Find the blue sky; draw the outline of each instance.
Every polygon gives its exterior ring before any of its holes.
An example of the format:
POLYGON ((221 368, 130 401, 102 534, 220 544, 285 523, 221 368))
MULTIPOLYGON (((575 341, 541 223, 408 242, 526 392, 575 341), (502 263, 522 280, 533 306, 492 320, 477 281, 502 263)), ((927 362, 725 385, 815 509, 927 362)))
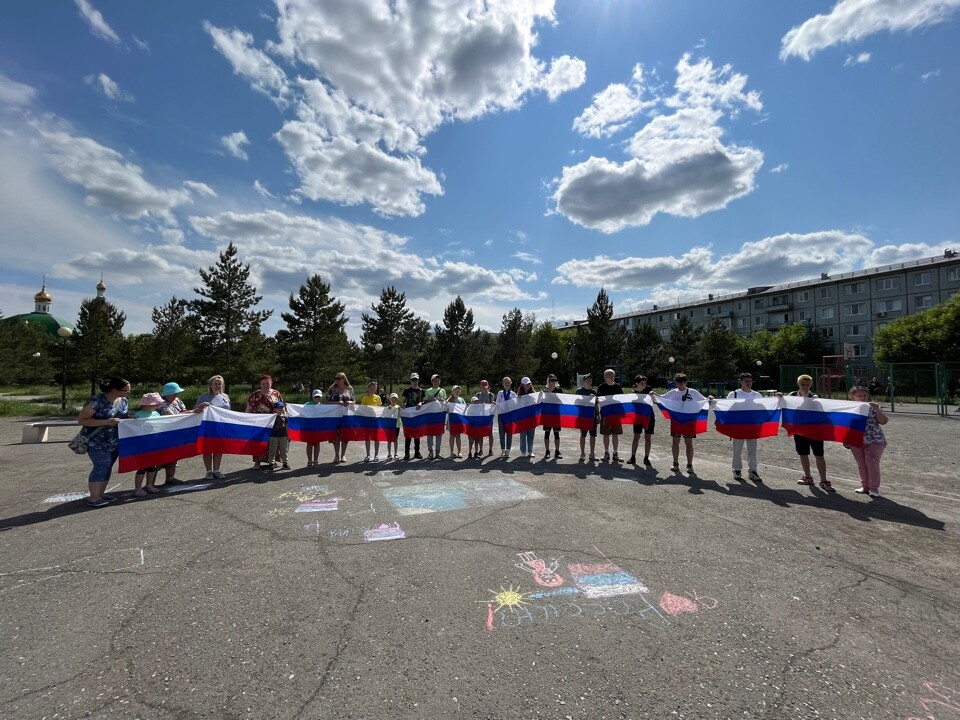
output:
POLYGON ((199 274, 232 239, 274 317, 264 329, 275 332, 288 297, 310 274, 319 273, 348 308, 350 335, 358 338, 360 316, 389 284, 406 292, 411 309, 435 324, 456 294, 462 295, 482 328, 498 330, 502 315, 516 305, 541 320, 582 318, 603 285, 619 312, 939 254, 958 243, 956 200, 960 195, 956 118, 960 116, 960 0, 842 0, 835 2, 584 0, 497 1, 278 0, 274 2, 132 3, 119 0, 75 0, 56 3, 19 3, 3 9, 0 25, 0 231, 4 246, 0 306, 5 316, 29 311, 44 273, 56 315, 72 319, 103 273, 108 298, 127 313, 127 332, 150 332, 150 310, 175 296, 192 298, 199 274))

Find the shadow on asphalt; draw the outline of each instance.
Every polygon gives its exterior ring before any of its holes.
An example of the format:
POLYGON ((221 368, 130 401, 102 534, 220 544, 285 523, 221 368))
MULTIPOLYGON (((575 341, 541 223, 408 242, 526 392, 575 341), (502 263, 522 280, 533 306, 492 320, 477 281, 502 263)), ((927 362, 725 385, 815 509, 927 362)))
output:
POLYGON ((273 472, 249 469, 233 473, 227 480, 213 483, 200 480, 177 485, 160 493, 137 498, 131 490, 113 493, 121 501, 116 505, 95 509, 88 507, 85 500, 66 502, 46 510, 0 519, 0 532, 66 517, 79 513, 97 511, 102 512, 121 505, 159 500, 180 495, 218 491, 242 484, 264 484, 297 478, 305 480, 332 478, 338 476, 399 477, 416 470, 447 471, 472 470, 481 474, 515 475, 541 477, 548 475, 564 475, 583 480, 596 479, 635 483, 645 486, 686 486, 690 495, 703 495, 707 492, 715 492, 745 500, 770 502, 781 507, 806 506, 844 513, 861 522, 885 521, 944 531, 945 522, 931 518, 919 510, 884 497, 876 498, 866 502, 861 498, 850 498, 840 493, 828 493, 815 486, 804 487, 804 492, 794 488, 780 489, 745 481, 721 484, 714 480, 701 478, 695 471, 685 474, 667 471, 663 475, 656 468, 595 461, 559 464, 554 460, 512 458, 508 460, 485 457, 481 459, 420 461, 371 464, 326 464, 319 467, 273 472))

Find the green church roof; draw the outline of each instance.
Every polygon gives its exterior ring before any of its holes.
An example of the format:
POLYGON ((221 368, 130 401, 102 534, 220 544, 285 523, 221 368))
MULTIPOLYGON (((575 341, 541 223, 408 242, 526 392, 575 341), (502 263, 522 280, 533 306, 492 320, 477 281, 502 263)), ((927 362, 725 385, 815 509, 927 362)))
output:
POLYGON ((58 331, 60 327, 67 327, 75 334, 77 334, 76 326, 71 322, 58 318, 50 313, 36 312, 17 315, 2 319, 3 323, 25 322, 32 325, 39 325, 50 335, 54 338, 59 339, 58 331))

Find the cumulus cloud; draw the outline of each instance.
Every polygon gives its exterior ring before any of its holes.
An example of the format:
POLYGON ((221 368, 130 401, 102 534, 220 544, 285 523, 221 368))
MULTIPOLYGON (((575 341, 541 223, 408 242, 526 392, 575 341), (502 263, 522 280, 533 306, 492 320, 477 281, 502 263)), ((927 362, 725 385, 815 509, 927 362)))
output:
POLYGON ((118 45, 120 44, 120 38, 105 20, 100 12, 87 0, 75 0, 80 15, 87 24, 91 32, 98 37, 118 45))
POLYGON ((818 51, 843 43, 852 43, 882 31, 893 32, 910 31, 944 22, 960 7, 960 0, 863 0, 840 0, 829 13, 814 16, 785 34, 781 42, 780 58, 784 60, 795 56, 807 61, 818 51))
POLYGON ((349 3, 316 3, 311 0, 287 0, 278 4, 277 39, 258 49, 251 34, 238 29, 224 29, 204 23, 215 47, 256 90, 270 96, 281 110, 291 110, 275 136, 301 181, 295 197, 332 201, 346 205, 367 204, 383 216, 418 215, 425 211, 424 197, 443 194, 441 178, 423 162, 426 138, 444 123, 518 108, 531 93, 542 92, 551 100, 585 81, 585 63, 565 55, 546 62, 534 56, 537 23, 554 21, 553 0, 518 3, 502 0, 468 3, 389 4, 376 0, 359 0, 349 3))
POLYGON ((844 66, 847 67, 855 65, 868 63, 871 59, 871 54, 868 52, 864 52, 857 55, 848 55, 844 62, 844 66))
POLYGON ((123 91, 116 82, 103 72, 96 75, 89 75, 85 77, 85 82, 110 100, 116 102, 125 102, 132 103, 136 101, 133 96, 123 91))
POLYGON ((8 77, 0 72, 0 104, 15 107, 24 107, 32 104, 37 99, 37 93, 36 89, 29 85, 17 82, 8 77))
POLYGON ((560 265, 552 283, 582 287, 604 287, 612 291, 646 290, 653 301, 666 298, 675 303, 678 291, 686 298, 704 297, 709 293, 734 293, 753 286, 779 284, 818 276, 824 272, 832 274, 888 264, 937 254, 938 250, 925 244, 909 244, 879 247, 862 233, 829 230, 804 234, 786 233, 743 244, 737 251, 717 257, 709 247, 695 247, 679 256, 614 258, 606 256, 572 259, 560 265))
POLYGON ((249 144, 249 140, 243 131, 241 130, 222 137, 220 143, 230 154, 239 159, 248 160, 249 158, 243 146, 249 144))
POLYGON ((192 202, 190 192, 185 189, 168 189, 157 187, 144 178, 142 168, 133 163, 125 161, 120 153, 89 138, 76 136, 63 129, 46 127, 35 122, 38 147, 46 156, 51 165, 67 180, 83 188, 87 204, 103 207, 109 212, 128 219, 157 219, 171 225, 177 224, 172 212, 176 207, 192 202))
POLYGON ((630 85, 611 86, 595 96, 593 104, 577 118, 573 127, 583 134, 596 137, 608 135, 626 127, 642 110, 654 115, 625 145, 630 158, 623 162, 594 156, 575 165, 564 167, 560 178, 554 180, 554 211, 580 225, 608 233, 649 223, 658 212, 689 218, 724 207, 731 201, 752 191, 763 157, 761 150, 724 143, 721 120, 734 117, 744 109, 759 112, 763 107, 757 92, 745 90, 747 77, 734 72, 728 64, 717 69, 708 58, 694 63, 687 54, 677 64, 673 95, 660 95, 644 86, 642 67, 636 66, 630 85))

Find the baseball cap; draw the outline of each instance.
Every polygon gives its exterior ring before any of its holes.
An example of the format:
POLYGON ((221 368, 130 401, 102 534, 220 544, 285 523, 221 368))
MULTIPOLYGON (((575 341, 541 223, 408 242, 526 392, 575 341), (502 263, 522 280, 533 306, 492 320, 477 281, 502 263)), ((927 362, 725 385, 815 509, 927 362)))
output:
POLYGON ((411 380, 415 379, 419 380, 419 374, 415 372, 413 373, 411 373, 410 378, 411 380))
POLYGON ((456 390, 457 390, 461 389, 459 385, 454 385, 453 387, 452 385, 451 391, 456 390))
POLYGON ((285 403, 279 401, 273 404, 274 409, 278 409, 283 408, 285 407, 285 403))
POLYGON ((523 385, 531 384, 531 381, 529 377, 525 376, 521 378, 520 384, 523 385))
POLYGON ((323 396, 323 392, 319 389, 314 389, 311 396, 314 397, 321 397, 323 396))
POLYGON ((389 396, 390 399, 397 398, 399 397, 397 393, 393 392, 395 393, 391 393, 389 396))
POLYGON ((433 380, 442 377, 438 374, 433 374, 431 377, 431 381, 433 380))

